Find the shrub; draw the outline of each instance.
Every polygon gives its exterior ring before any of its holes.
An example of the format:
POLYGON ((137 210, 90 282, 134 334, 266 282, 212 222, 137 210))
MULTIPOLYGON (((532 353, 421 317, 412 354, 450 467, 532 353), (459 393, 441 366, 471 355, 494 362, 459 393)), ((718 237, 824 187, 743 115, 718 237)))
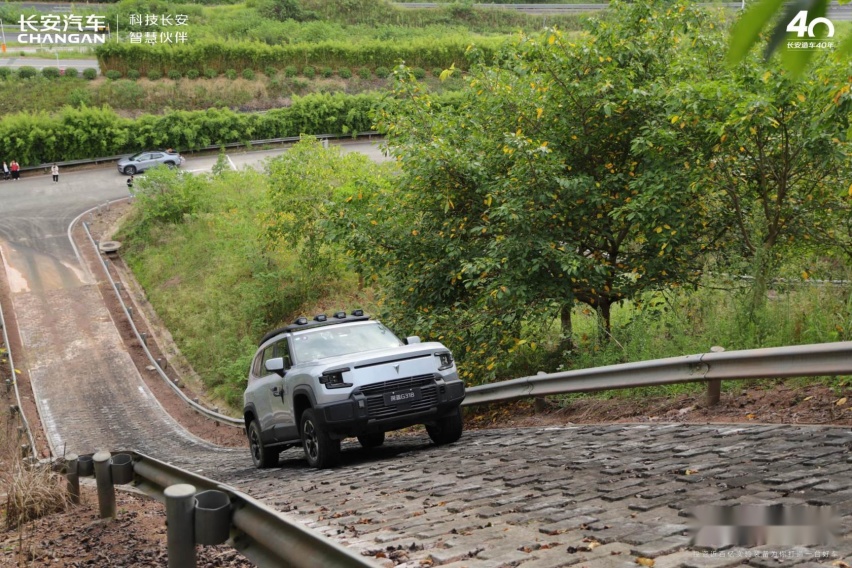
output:
POLYGON ((211 68, 205 68, 204 71, 204 76, 209 79, 213 79, 217 77, 218 73, 215 69, 211 68))
POLYGON ((236 70, 232 69, 229 69, 225 71, 225 75, 228 79, 233 80, 237 79, 237 74, 236 70))
POLYGON ((161 79, 163 76, 162 72, 158 70, 154 69, 147 71, 147 76, 149 80, 155 81, 161 79))
POLYGON ((272 78, 273 78, 278 74, 278 70, 276 68, 269 66, 268 66, 264 69, 264 73, 267 77, 272 78))
POLYGON ((108 70, 105 74, 106 78, 114 81, 120 79, 122 76, 121 72, 120 72, 116 70, 108 70))
POLYGON ((91 104, 91 95, 88 89, 82 88, 75 88, 70 93, 68 98, 69 104, 75 107, 88 106, 91 104))
POLYGON ((309 85, 308 81, 304 79, 298 78, 294 78, 291 83, 293 92, 296 93, 301 93, 305 91, 309 85))
POLYGON ((352 73, 350 69, 346 67, 345 67, 338 69, 338 75, 339 77, 344 79, 348 79, 352 77, 352 73))
POLYGON ((63 76, 69 78, 76 78, 80 75, 79 74, 78 70, 75 68, 66 68, 64 73, 63 76))
POLYGON ((82 74, 85 79, 90 81, 96 79, 98 74, 96 69, 92 68, 87 68, 83 70, 82 74))
POLYGON ((129 69, 127 72, 127 78, 131 80, 137 80, 141 77, 141 73, 138 70, 134 69, 129 69))
POLYGON ((168 71, 168 78, 175 81, 180 80, 182 76, 181 72, 175 69, 172 69, 168 71))
POLYGON ((18 69, 18 76, 23 79, 26 79, 35 77, 38 75, 38 71, 35 67, 29 66, 23 66, 18 69))
POLYGON ((431 72, 434 77, 439 78, 441 74, 444 71, 440 68, 436 68, 438 67, 434 68, 433 68, 431 72))
POLYGON ((426 75, 426 71, 422 68, 418 67, 416 67, 412 69, 412 73, 415 78, 419 80, 420 80, 424 79, 426 75))
POLYGON ((309 66, 305 66, 302 71, 302 74, 307 78, 311 79, 315 77, 316 73, 315 69, 313 67, 309 66))
POLYGON ((375 69, 375 75, 380 78, 383 79, 387 78, 390 75, 390 71, 386 67, 380 66, 375 69))
POLYGON ((358 71, 358 76, 362 79, 366 80, 371 78, 372 74, 369 68, 365 67, 361 67, 358 71))
POLYGON ((322 67, 321 74, 322 78, 328 78, 332 76, 333 75, 333 71, 331 67, 322 67))
POLYGON ((55 67, 44 67, 41 72, 43 77, 51 79, 58 79, 61 75, 59 68, 55 67))
POLYGON ((297 66, 289 65, 285 68, 284 72, 285 76, 289 78, 297 76, 298 72, 297 66))
POLYGON ((249 80, 254 80, 256 77, 255 73, 252 69, 248 68, 247 68, 243 70, 242 74, 241 74, 244 79, 249 80))
POLYGON ((0 79, 4 80, 9 79, 12 73, 11 72, 11 68, 3 66, 5 67, 0 67, 0 79))
POLYGON ((197 79, 200 75, 199 71, 196 69, 191 69, 186 72, 186 78, 194 80, 195 79, 197 79))

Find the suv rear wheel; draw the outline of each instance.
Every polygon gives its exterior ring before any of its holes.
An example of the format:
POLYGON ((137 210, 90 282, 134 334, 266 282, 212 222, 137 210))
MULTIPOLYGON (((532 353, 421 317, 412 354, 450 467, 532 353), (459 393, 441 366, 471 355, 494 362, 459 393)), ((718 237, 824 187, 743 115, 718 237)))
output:
POLYGON ((380 446, 384 443, 385 439, 385 432, 380 432, 378 433, 374 433, 357 436, 359 442, 363 448, 368 449, 375 448, 380 446))
POLYGON ((306 409, 302 415, 300 431, 306 458, 310 466, 319 469, 332 467, 338 463, 340 455, 340 440, 333 440, 317 421, 314 409, 306 409))
POLYGON ((456 407, 456 410, 450 414, 438 419, 434 425, 426 425, 427 432, 432 441, 437 445, 441 445, 453 443, 461 437, 463 429, 463 425, 461 409, 456 407))
POLYGON ((252 420, 249 426, 247 434, 249 439, 252 460, 256 468, 268 468, 276 466, 279 460, 280 452, 274 449, 266 447, 262 442, 260 426, 256 420, 252 420))

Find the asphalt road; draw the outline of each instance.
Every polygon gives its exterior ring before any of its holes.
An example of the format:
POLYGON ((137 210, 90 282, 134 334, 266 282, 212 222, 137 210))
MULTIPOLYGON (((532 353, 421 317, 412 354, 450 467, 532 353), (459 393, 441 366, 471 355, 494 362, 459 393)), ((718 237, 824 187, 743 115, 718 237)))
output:
POLYGON ((61 69, 74 68, 81 72, 85 69, 89 68, 100 69, 97 60, 93 59, 55 59, 28 57, 20 57, 14 56, 14 49, 9 56, 0 58, 0 66, 15 68, 27 66, 35 67, 37 69, 42 69, 46 67, 57 67, 61 69))

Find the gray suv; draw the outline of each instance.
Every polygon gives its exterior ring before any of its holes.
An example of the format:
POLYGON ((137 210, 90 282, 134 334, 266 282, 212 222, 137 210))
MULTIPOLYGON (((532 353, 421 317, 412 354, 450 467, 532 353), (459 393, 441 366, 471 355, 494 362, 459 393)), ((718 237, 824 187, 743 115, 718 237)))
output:
POLYGON ((299 445, 303 447, 309 465, 316 468, 333 467, 339 460, 341 439, 355 436, 364 448, 382 446, 387 431, 423 424, 433 442, 445 445, 461 438, 463 426, 460 405, 465 395, 465 387, 458 375, 451 352, 439 342, 421 343, 418 337, 409 337, 404 343, 382 324, 356 309, 350 316, 341 311, 331 316, 319 315, 311 320, 301 317, 292 324, 269 333, 262 339, 252 363, 244 396, 244 420, 253 462, 259 468, 276 466, 281 451, 299 445))
POLYGON ((170 149, 165 151, 148 151, 140 152, 131 156, 120 159, 117 163, 118 170, 121 174, 128 175, 133 175, 144 171, 150 168, 161 165, 165 165, 170 168, 179 166, 184 162, 184 158, 179 154, 170 149))

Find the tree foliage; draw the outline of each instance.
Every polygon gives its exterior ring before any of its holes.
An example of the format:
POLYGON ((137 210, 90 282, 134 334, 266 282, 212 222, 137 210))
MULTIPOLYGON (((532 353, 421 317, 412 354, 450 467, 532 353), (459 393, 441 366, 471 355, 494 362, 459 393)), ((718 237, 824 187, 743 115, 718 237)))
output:
POLYGON ((645 291, 691 282, 700 270, 699 252, 706 239, 700 222, 702 195, 690 182, 691 168, 648 148, 649 133, 667 129, 666 90, 679 78, 673 61, 704 31, 708 16, 690 7, 619 3, 590 30, 590 39, 572 39, 555 30, 541 36, 523 36, 497 55, 497 65, 475 65, 461 105, 440 108, 405 69, 398 70, 397 102, 390 102, 379 119, 388 134, 390 150, 403 168, 395 190, 368 195, 369 222, 353 222, 352 231, 362 238, 353 244, 365 260, 388 278, 389 296, 399 299, 399 312, 416 310, 424 327, 474 351, 481 380, 498 372, 497 351, 520 346, 522 325, 544 325, 560 314, 565 335, 570 337, 570 313, 576 300, 600 312, 603 327, 608 330, 611 306, 645 291))

